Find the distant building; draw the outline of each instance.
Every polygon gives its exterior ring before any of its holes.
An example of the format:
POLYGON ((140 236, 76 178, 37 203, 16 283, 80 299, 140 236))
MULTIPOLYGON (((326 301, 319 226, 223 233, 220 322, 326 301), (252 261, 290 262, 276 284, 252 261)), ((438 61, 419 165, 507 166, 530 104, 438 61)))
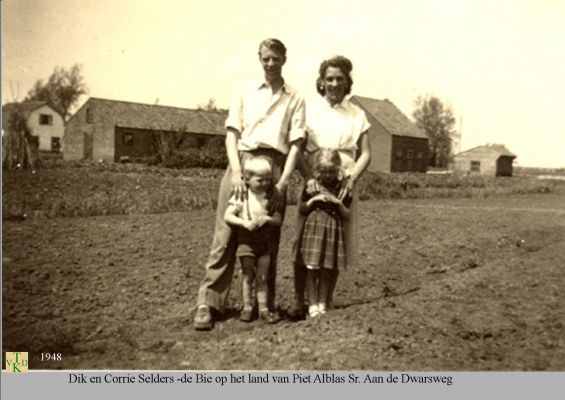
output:
POLYGON ((454 160, 453 169, 457 172, 472 174, 477 174, 493 176, 512 176, 513 172, 513 160, 517 157, 507 149, 504 145, 497 144, 481 145, 454 155, 454 160))
POLYGON ((61 151, 62 141, 65 129, 65 124, 62 116, 44 101, 28 101, 19 103, 8 103, 2 106, 2 124, 3 134, 9 134, 8 122, 15 111, 17 107, 19 107, 27 123, 32 135, 32 141, 31 145, 36 147, 40 152, 52 152, 57 153, 61 151))
POLYGON ((369 136, 371 143, 371 163, 369 167, 369 171, 396 172, 426 172, 427 168, 429 155, 428 138, 420 129, 389 100, 380 100, 358 96, 352 96, 351 101, 364 110, 371 125, 369 136))
POLYGON ((119 161, 123 156, 132 158, 148 156, 156 153, 152 143, 151 133, 156 132, 170 134, 184 132, 191 140, 195 147, 201 147, 211 138, 225 135, 224 123, 227 117, 227 111, 207 111, 138 103, 98 98, 89 98, 81 108, 68 120, 64 137, 64 160, 71 160, 87 159, 92 160, 119 161))

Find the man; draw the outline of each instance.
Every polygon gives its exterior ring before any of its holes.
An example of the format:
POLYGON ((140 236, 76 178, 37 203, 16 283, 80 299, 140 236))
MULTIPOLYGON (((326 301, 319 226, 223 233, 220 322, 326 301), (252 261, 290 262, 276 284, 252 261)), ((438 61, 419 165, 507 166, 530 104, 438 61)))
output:
MULTIPOLYGON (((231 194, 240 199, 245 198, 247 191, 242 173, 242 161, 251 155, 263 155, 270 159, 273 166, 273 180, 275 184, 269 206, 271 210, 278 210, 284 218, 284 211, 288 181, 294 169, 305 130, 305 116, 304 101, 298 93, 286 84, 282 76, 282 68, 286 61, 286 49, 283 43, 276 39, 266 39, 259 45, 259 60, 264 70, 264 79, 258 82, 242 85, 231 105, 226 123, 226 148, 228 160, 228 167, 220 186, 214 236, 208 260, 205 267, 206 271, 198 293, 197 308, 193 323, 195 330, 209 330, 213 328, 215 317, 224 309, 233 274, 236 247, 231 227, 224 222, 224 214, 231 194)), ((272 255, 269 282, 269 308, 274 311, 274 304, 276 273, 276 261, 280 236, 280 227, 276 239, 276 249, 272 255)))

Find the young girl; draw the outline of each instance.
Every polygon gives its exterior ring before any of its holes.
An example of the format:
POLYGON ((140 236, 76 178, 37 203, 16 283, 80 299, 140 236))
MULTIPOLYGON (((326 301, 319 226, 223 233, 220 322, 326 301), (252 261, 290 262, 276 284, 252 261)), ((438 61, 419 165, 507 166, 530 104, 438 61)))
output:
POLYGON ((267 195, 272 188, 271 178, 272 174, 271 164, 267 158, 261 156, 257 156, 246 160, 243 166, 243 172, 248 190, 246 201, 237 201, 233 195, 230 200, 224 216, 226 222, 235 227, 237 242, 238 246, 236 255, 240 258, 242 269, 242 286, 243 308, 240 317, 241 321, 250 322, 253 318, 253 297, 252 288, 255 280, 256 294, 259 310, 259 319, 269 323, 274 323, 279 320, 272 311, 267 308, 268 288, 267 281, 270 271, 271 254, 274 250, 274 243, 272 239, 276 231, 275 227, 281 225, 282 219, 280 212, 269 215, 267 209, 268 200, 267 195))
POLYGON ((326 312, 326 301, 329 289, 331 273, 333 269, 342 268, 346 265, 346 256, 343 224, 343 220, 349 218, 349 207, 351 203, 351 196, 346 197, 342 202, 338 197, 341 188, 343 175, 339 153, 335 150, 323 148, 316 153, 313 169, 314 178, 318 181, 321 187, 320 193, 310 195, 304 190, 299 206, 299 212, 306 215, 305 221, 298 242, 297 261, 306 267, 306 293, 309 304, 308 313, 310 317, 315 317, 326 312))

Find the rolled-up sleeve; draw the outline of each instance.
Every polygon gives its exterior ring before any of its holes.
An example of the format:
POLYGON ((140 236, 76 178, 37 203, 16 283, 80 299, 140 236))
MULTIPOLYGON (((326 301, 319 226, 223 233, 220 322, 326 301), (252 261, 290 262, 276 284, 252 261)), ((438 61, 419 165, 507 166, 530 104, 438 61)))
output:
POLYGON ((225 124, 225 128, 231 128, 237 130, 241 134, 243 127, 243 109, 242 88, 238 88, 230 106, 227 118, 225 124))
POLYGON ((290 119, 290 124, 288 132, 288 138, 289 144, 297 140, 305 138, 306 132, 305 104, 305 101, 301 96, 297 95, 296 102, 292 115, 290 119))

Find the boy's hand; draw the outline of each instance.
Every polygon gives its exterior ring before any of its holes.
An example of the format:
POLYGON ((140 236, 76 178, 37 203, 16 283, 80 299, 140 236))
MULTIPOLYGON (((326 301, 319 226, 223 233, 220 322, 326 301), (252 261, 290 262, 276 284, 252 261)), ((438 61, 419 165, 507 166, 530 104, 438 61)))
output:
POLYGON ((253 222, 255 223, 256 227, 261 227, 267 223, 268 223, 269 219, 269 217, 267 216, 259 216, 261 217, 256 217, 253 222))
POLYGON ((253 231, 258 227, 255 220, 251 221, 244 221, 243 223, 243 227, 248 230, 251 231, 253 231))

